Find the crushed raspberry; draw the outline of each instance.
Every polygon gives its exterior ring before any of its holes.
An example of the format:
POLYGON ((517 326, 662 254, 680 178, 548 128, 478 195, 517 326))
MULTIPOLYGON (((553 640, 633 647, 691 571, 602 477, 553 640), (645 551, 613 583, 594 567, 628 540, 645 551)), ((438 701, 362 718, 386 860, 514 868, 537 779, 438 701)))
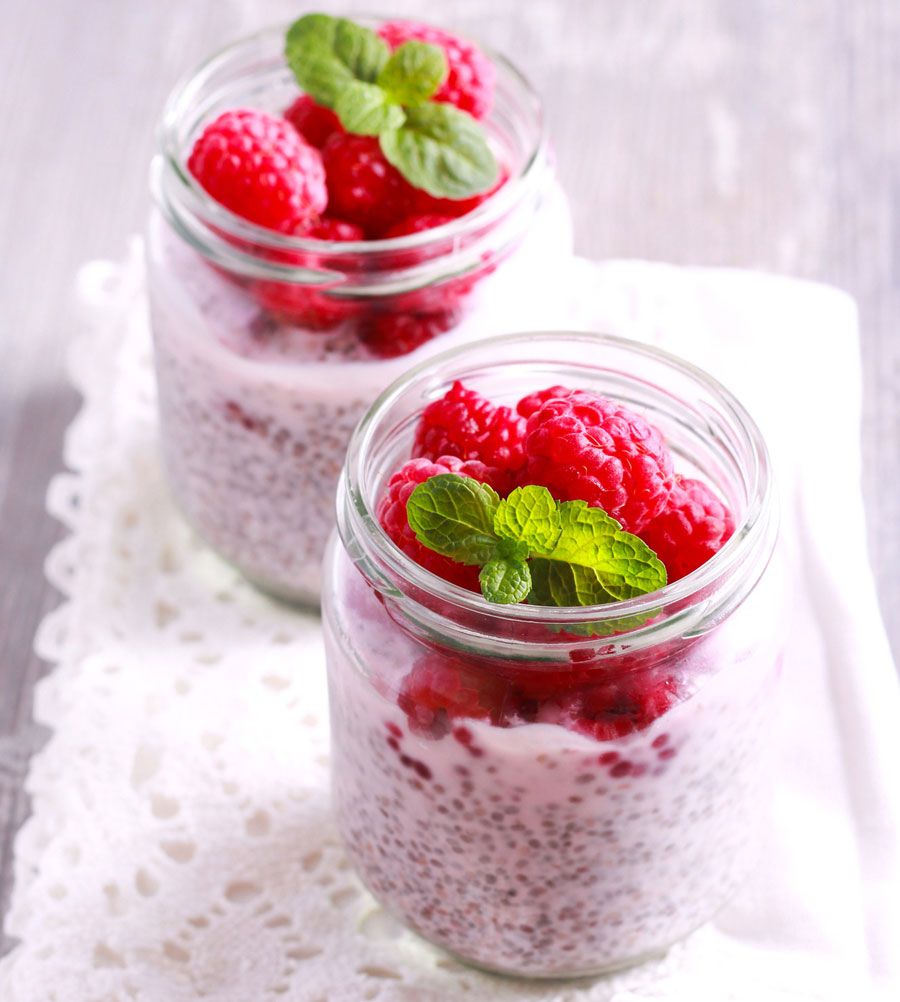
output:
POLYGON ((509 680, 525 700, 542 702, 548 700, 553 700, 564 694, 587 684, 593 675, 589 669, 579 669, 563 670, 553 667, 532 667, 509 664, 497 667, 498 673, 509 680))
POLYGON ((486 191, 465 199, 436 198, 420 188, 416 192, 416 201, 415 208, 416 212, 426 215, 435 215, 458 218, 469 213, 479 206, 499 190, 510 179, 510 172, 505 166, 501 165, 498 172, 498 176, 494 185, 486 191))
MULTIPOLYGON (((497 725, 504 724, 504 706, 507 687, 502 681, 490 675, 472 670, 470 666, 461 661, 437 652, 429 652, 421 657, 403 681, 398 698, 398 704, 408 718, 412 729, 439 737, 447 733, 455 720, 464 719, 488 720, 497 725)), ((460 744, 471 744, 471 732, 458 726, 460 744)))
POLYGON ((331 298, 328 294, 317 288, 278 282, 258 282, 253 290, 254 297, 262 308, 281 321, 314 333, 329 333, 352 318, 358 308, 353 302, 331 298))
POLYGON ((495 79, 495 68, 489 59, 473 44, 438 28, 416 22, 397 20, 383 23, 377 31, 393 50, 407 41, 414 40, 425 42, 443 48, 448 64, 448 75, 434 96, 434 100, 452 104, 480 120, 487 115, 492 105, 495 79))
POLYGON ((459 312, 455 307, 424 312, 392 312, 376 313, 366 318, 359 326, 358 335, 374 355, 383 358, 398 357, 409 353, 455 326, 459 319, 459 312))
POLYGON ((282 233, 293 233, 325 209, 327 198, 325 173, 319 152, 303 140, 293 127, 283 120, 260 111, 240 109, 224 112, 208 125, 195 143, 188 161, 188 169, 211 196, 234 213, 254 223, 282 233))
POLYGON ((449 215, 444 215, 429 213, 408 216, 389 228, 383 235, 385 239, 391 239, 416 234, 453 222, 453 218, 449 215))
POLYGON ((435 461, 419 458, 410 460, 391 477, 376 512, 379 522, 392 541, 409 557, 431 572, 451 582, 474 591, 480 591, 478 579, 479 568, 458 563, 423 546, 416 538, 407 520, 406 507, 409 498, 416 486, 431 477, 447 473, 455 473, 473 478, 498 489, 497 485, 505 486, 504 474, 477 461, 466 462, 454 456, 444 456, 435 461))
MULTIPOLYGON (((252 285, 252 294, 261 307, 271 314, 286 322, 316 333, 329 332, 352 318, 358 310, 357 304, 350 300, 338 298, 330 295, 320 287, 276 281, 258 281, 252 285)), ((349 242, 364 239, 360 228, 351 223, 330 217, 322 217, 305 225, 297 235, 336 242, 349 242)), ((298 264, 316 268, 317 261, 298 256, 298 264)))
POLYGON ((671 457, 659 432, 643 418, 616 403, 587 391, 574 391, 555 387, 521 400, 518 409, 520 414, 527 417, 525 448, 527 459, 521 482, 546 486, 558 501, 583 499, 590 505, 599 507, 618 520, 627 531, 637 533, 663 509, 674 484, 671 457))
POLYGON ((339 119, 333 111, 318 104, 308 95, 302 94, 285 110, 284 117, 309 144, 320 150, 333 133, 344 131, 339 119))
POLYGON ((322 155, 327 181, 329 210, 337 216, 361 227, 369 238, 379 238, 387 229, 410 214, 414 201, 414 190, 410 184, 384 157, 377 138, 340 132, 333 134, 323 146, 322 155))
POLYGON ((675 704, 679 698, 677 682, 674 675, 649 672, 639 672, 618 679, 568 692, 544 703, 538 713, 537 719, 542 722, 556 723, 600 741, 612 740, 646 728, 675 704))
POLYGON ((457 380, 443 397, 430 403, 423 412, 417 429, 412 455, 432 459, 442 455, 452 455, 464 460, 478 459, 490 466, 513 472, 521 468, 525 460, 523 448, 525 421, 508 407, 498 407, 457 380))
POLYGON ((657 554, 666 566, 669 581, 676 581, 699 567, 714 555, 734 533, 734 522, 731 512, 704 483, 678 475, 675 479, 675 486, 664 508, 641 532, 641 537, 657 554))
POLYGON ((635 720, 639 730, 647 727, 671 708, 681 697, 676 676, 672 674, 652 672, 636 673, 632 680, 631 690, 630 694, 635 706, 635 720))

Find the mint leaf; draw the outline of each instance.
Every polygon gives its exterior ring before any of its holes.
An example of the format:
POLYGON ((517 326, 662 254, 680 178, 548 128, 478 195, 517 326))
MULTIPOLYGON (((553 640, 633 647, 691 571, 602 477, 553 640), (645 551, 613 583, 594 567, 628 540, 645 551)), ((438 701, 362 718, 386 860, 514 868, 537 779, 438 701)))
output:
POLYGON ((377 136, 386 129, 392 129, 401 126, 405 119, 404 111, 395 104, 389 102, 387 94, 377 85, 355 81, 341 91, 334 106, 334 110, 346 130, 355 134, 377 136))
POLYGON ((531 562, 532 590, 528 598, 531 604, 547 606, 586 606, 606 604, 614 600, 613 596, 604 586, 596 570, 565 562, 535 557, 531 562))
POLYGON ((499 537, 526 543, 529 549, 538 552, 547 552, 553 548, 559 538, 562 530, 556 501, 545 487, 533 485, 514 489, 498 507, 494 521, 494 531, 499 537))
POLYGON ((484 565, 496 555, 498 541, 493 532, 494 514, 501 499, 492 488, 473 479, 455 474, 439 474, 417 486, 407 501, 407 516, 409 524, 420 543, 436 552, 466 565, 484 565))
POLYGON ((618 522, 600 508, 590 507, 583 500, 560 503, 559 510, 561 533, 553 548, 535 553, 556 563, 564 563, 593 570, 598 584, 583 576, 571 578, 575 593, 587 594, 600 586, 614 600, 624 600, 656 590, 667 584, 665 567, 652 550, 636 536, 625 531, 618 522))
POLYGON ((609 637, 640 628, 653 618, 653 614, 648 612, 629 616, 619 617, 608 620, 578 624, 568 623, 557 631, 590 638, 609 637))
POLYGON ((318 103, 330 108, 334 108, 343 90, 355 81, 373 83, 391 56, 389 47, 375 32, 342 18, 335 18, 321 14, 311 14, 300 18, 291 25, 286 36, 285 57, 301 88, 318 103))
MULTIPOLYGON (((531 485, 514 490, 504 501, 487 485, 459 474, 440 474, 417 486, 407 501, 407 521, 421 544, 440 554, 467 565, 481 565, 480 581, 483 594, 489 601, 506 604, 524 601, 543 606, 595 606, 628 599, 662 588, 666 582, 666 571, 660 560, 642 540, 628 532, 602 509, 588 507, 585 501, 556 502, 544 486, 531 485)), ((644 621, 639 617, 624 617, 617 622, 584 627, 590 635, 614 633, 644 621)))
POLYGON ((382 69, 377 79, 378 84, 397 104, 416 105, 425 102, 435 93, 444 81, 448 72, 448 64, 444 51, 437 46, 413 40, 404 43, 396 49, 382 69))
POLYGON ((383 132, 380 137, 381 149, 387 159, 415 187, 423 189, 433 196, 455 199, 463 199, 488 190, 496 180, 498 168, 482 129, 472 117, 450 105, 432 102, 411 107, 406 110, 406 122, 399 128, 383 132))
MULTIPOLYGON (((498 539, 497 545, 496 556, 515 561, 524 561, 528 559, 530 554, 530 549, 526 542, 505 539, 498 539)), ((496 523, 496 512, 495 514, 495 525, 496 523)))
POLYGON ((531 590, 532 584, 529 566, 524 560, 511 559, 507 557, 497 556, 486 563, 480 572, 479 579, 483 596, 489 601, 500 604, 513 604, 523 601, 531 590))

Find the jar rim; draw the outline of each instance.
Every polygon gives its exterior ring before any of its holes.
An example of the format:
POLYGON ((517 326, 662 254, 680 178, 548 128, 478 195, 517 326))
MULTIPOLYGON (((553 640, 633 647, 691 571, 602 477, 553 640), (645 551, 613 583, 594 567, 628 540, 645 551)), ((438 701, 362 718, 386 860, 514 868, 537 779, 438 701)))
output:
MULTIPOLYGON (((232 42, 218 50, 179 79, 167 97, 157 131, 163 169, 177 182, 176 190, 191 216, 204 220, 231 237, 270 251, 326 254, 336 261, 366 253, 392 252, 420 249, 428 245, 474 232, 500 219, 524 199, 539 181, 542 170, 548 159, 548 138, 542 100, 527 77, 504 55, 474 39, 481 50, 518 90, 533 117, 535 136, 519 170, 473 210, 444 224, 421 232, 398 237, 343 241, 334 241, 279 233, 237 215, 210 196, 185 167, 179 128, 202 89, 216 73, 253 46, 284 37, 288 23, 269 26, 232 42)), ((160 177, 153 176, 155 199, 166 209, 166 197, 160 177)), ((377 22, 388 18, 368 17, 360 19, 377 22)))
MULTIPOLYGON (((461 345, 433 357, 411 369, 382 392, 356 428, 347 453, 338 492, 338 533, 348 550, 351 538, 365 549, 367 569, 377 581, 395 595, 423 595, 460 612, 525 624, 529 623, 560 628, 590 624, 608 624, 625 619, 646 623, 675 606, 680 617, 707 603, 711 589, 731 576, 745 553, 759 547, 763 552, 759 575, 772 555, 777 527, 771 461, 761 431, 745 407, 722 383, 695 365, 663 349, 617 335, 562 330, 507 334, 482 340, 475 345, 461 345), (365 498, 364 472, 380 417, 411 385, 462 359, 473 350, 535 344, 542 341, 581 342, 587 347, 621 349, 661 363, 711 394, 742 435, 750 460, 747 481, 747 501, 742 519, 727 542, 712 557, 694 571, 656 591, 626 600, 595 606, 535 606, 524 604, 500 605, 487 602, 481 595, 452 583, 425 569, 402 551, 385 532, 375 515, 378 499, 365 498)), ((634 631, 620 630, 610 640, 621 641, 628 632, 640 632, 640 625, 634 631)))

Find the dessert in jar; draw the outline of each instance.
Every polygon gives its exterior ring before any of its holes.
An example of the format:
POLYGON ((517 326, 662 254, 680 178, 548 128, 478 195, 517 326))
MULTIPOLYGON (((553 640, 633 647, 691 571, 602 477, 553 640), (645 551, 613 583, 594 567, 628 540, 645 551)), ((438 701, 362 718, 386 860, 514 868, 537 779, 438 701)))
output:
POLYGON ((420 934, 470 963, 501 972, 538 977, 575 976, 611 970, 656 955, 706 921, 725 903, 749 869, 772 770, 770 730, 780 665, 782 601, 773 494, 767 450, 751 417, 719 383, 669 354, 616 337, 560 333, 503 337, 455 349, 420 365, 381 396, 354 434, 338 494, 338 531, 326 558, 324 618, 331 704, 333 792, 340 831, 359 874, 376 897, 420 934))
POLYGON ((334 491, 351 431, 374 397, 409 366, 449 345, 512 329, 545 324, 552 305, 542 293, 572 249, 567 204, 552 176, 539 101, 523 77, 507 60, 436 28, 407 22, 360 23, 309 14, 285 30, 264 31, 221 52, 175 89, 163 116, 160 151, 151 168, 155 204, 148 229, 147 256, 163 455, 172 493, 188 520, 215 549, 258 585, 289 600, 318 603, 321 559, 334 517, 334 491))

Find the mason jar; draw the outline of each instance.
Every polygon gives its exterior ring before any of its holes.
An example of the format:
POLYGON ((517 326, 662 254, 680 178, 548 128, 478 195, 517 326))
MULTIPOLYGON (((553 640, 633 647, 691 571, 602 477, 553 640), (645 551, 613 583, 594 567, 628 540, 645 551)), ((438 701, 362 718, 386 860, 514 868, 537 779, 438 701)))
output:
POLYGON ((187 156, 201 129, 222 110, 245 105, 279 115, 300 93, 282 54, 285 28, 259 33, 220 52, 177 87, 165 107, 151 178, 154 201, 148 228, 147 261, 163 455, 172 494, 185 516, 210 545, 260 587, 288 600, 318 604, 321 557, 334 520, 334 492, 352 430, 373 399, 409 366, 451 344, 472 341, 504 329, 541 327, 551 322, 553 275, 571 254, 571 223, 565 198, 554 178, 539 100, 523 76, 498 53, 488 52, 497 69, 494 107, 484 124, 508 181, 469 214, 427 231, 393 239, 339 242, 280 235, 235 216, 212 199, 186 169, 187 156))
POLYGON ((340 832, 359 875, 377 899, 418 933, 466 961, 499 972, 538 977, 569 977, 609 971, 660 953, 713 916, 737 888, 754 860, 754 843, 773 771, 771 734, 781 656, 783 607, 770 462, 758 429, 741 404, 710 376, 662 351, 615 337, 568 333, 500 337, 449 351, 415 368, 381 395, 354 434, 338 493, 338 530, 327 555, 323 610, 331 707, 333 796, 340 832), (387 479, 408 458, 418 416, 457 379, 497 403, 512 405, 524 395, 554 384, 595 391, 647 416, 665 436, 680 471, 704 479, 730 506, 737 527, 728 542, 700 568, 652 594, 602 606, 568 608, 494 604, 425 570, 394 546, 374 515, 387 479), (589 728, 573 728, 566 708, 574 692, 599 709, 589 728))

